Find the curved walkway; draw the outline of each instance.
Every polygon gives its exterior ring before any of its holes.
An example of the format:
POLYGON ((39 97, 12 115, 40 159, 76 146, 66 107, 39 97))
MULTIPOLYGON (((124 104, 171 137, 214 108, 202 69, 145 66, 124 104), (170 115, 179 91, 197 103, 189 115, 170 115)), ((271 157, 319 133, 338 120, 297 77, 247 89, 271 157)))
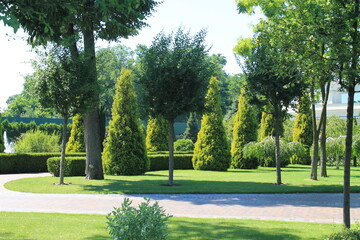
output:
MULTIPOLYGON (((49 176, 49 173, 39 173, 35 174, 8 174, 0 175, 0 211, 25 212, 81 213, 88 214, 106 214, 112 211, 113 207, 119 207, 125 197, 131 198, 136 205, 143 201, 143 197, 147 197, 158 202, 168 213, 174 216, 178 216, 204 218, 224 218, 255 219, 289 221, 336 223, 342 223, 342 194, 228 194, 157 194, 135 195, 123 195, 111 194, 107 195, 81 194, 48 194, 24 193, 11 191, 4 188, 4 183, 12 180, 29 177, 49 176)), ((351 194, 351 218, 353 222, 360 217, 360 194, 351 194)))

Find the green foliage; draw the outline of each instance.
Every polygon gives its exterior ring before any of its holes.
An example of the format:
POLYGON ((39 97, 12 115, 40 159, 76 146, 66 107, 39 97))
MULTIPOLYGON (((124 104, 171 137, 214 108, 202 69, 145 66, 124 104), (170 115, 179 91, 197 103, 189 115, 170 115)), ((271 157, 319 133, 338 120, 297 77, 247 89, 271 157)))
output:
POLYGON ((166 240, 168 235, 167 226, 168 219, 172 216, 165 213, 165 211, 156 201, 152 206, 150 203, 150 199, 145 198, 145 202, 141 202, 137 208, 131 206, 132 202, 129 198, 125 198, 120 208, 115 208, 111 213, 107 215, 107 229, 114 240, 162 240, 166 240))
POLYGON ((291 142, 289 143, 288 144, 289 150, 292 155, 290 159, 290 163, 293 164, 310 164, 311 160, 310 153, 310 149, 306 146, 299 142, 291 142))
POLYGON ((338 116, 333 115, 333 116, 328 117, 326 123, 327 123, 326 130, 326 136, 329 137, 333 138, 337 138, 341 136, 346 136, 346 120, 344 119, 342 119, 338 116))
POLYGON ((360 229, 358 225, 355 225, 357 226, 350 229, 348 228, 343 228, 342 230, 331 234, 324 239, 325 240, 359 240, 360 238, 360 229))
MULTIPOLYGON (((0 124, 0 153, 4 152, 5 148, 4 142, 3 129, 1 121, 0 124)), ((1 113, 0 115, 0 122, 1 120, 1 113)))
POLYGON ((298 106, 298 110, 296 116, 295 123, 294 121, 293 140, 295 142, 299 142, 306 146, 308 148, 310 148, 313 142, 313 130, 312 115, 310 107, 310 99, 308 94, 303 94, 300 99, 298 106))
POLYGON ((109 124, 108 137, 105 141, 103 155, 103 164, 105 173, 116 175, 133 175, 145 173, 149 168, 149 162, 146 151, 145 140, 140 120, 138 116, 136 95, 132 83, 132 72, 127 69, 123 69, 116 85, 116 91, 112 108, 112 118, 109 124))
POLYGON ((340 163, 342 166, 345 154, 345 137, 343 136, 339 136, 341 137, 334 138, 328 137, 326 140, 327 163, 329 165, 339 167, 340 163))
POLYGON ((169 124, 167 120, 160 116, 159 116, 155 118, 154 117, 150 117, 147 125, 146 134, 146 147, 148 151, 164 151, 168 150, 169 132, 169 124))
POLYGON ((233 130, 233 139, 231 147, 231 153, 232 157, 231 166, 233 168, 249 169, 253 168, 257 168, 256 163, 254 164, 249 161, 250 160, 243 157, 243 147, 248 143, 252 141, 257 141, 257 136, 258 124, 256 120, 256 114, 253 107, 249 104, 248 100, 245 95, 245 91, 242 91, 239 97, 238 104, 238 110, 235 116, 233 130))
POLYGON ((294 124, 294 120, 290 119, 286 119, 283 124, 284 131, 283 133, 282 140, 289 143, 293 141, 293 136, 294 124))
POLYGON ((71 130, 70 135, 66 149, 66 152, 85 152, 84 133, 84 127, 83 118, 79 113, 72 118, 72 126, 71 130))
POLYGON ((51 135, 41 131, 37 130, 30 130, 24 134, 16 141, 14 145, 14 149, 16 153, 39 152, 55 152, 60 151, 59 140, 59 135, 55 134, 51 134, 51 135))
MULTIPOLYGON (((150 163, 150 171, 167 170, 168 170, 168 152, 153 152, 155 153, 148 154, 148 156, 150 163)), ((192 158, 193 154, 191 153, 183 152, 185 153, 175 153, 174 156, 174 169, 193 169, 192 162, 192 158)))
POLYGON ((160 115, 171 122, 177 117, 181 115, 196 111, 201 110, 203 106, 203 102, 206 91, 207 80, 209 79, 208 62, 206 58, 207 49, 204 43, 206 32, 202 30, 194 36, 184 32, 180 27, 175 34, 166 35, 162 32, 157 35, 149 48, 145 50, 140 59, 139 79, 141 95, 141 101, 152 116, 156 116, 160 115))
POLYGON ((194 143, 196 142, 198 133, 199 131, 199 125, 196 113, 190 113, 190 115, 187 121, 187 127, 183 135, 184 140, 185 139, 189 139, 194 143))
POLYGON ((218 82, 216 78, 212 77, 209 85, 207 95, 206 93, 205 113, 202 118, 201 124, 201 128, 199 132, 197 141, 195 144, 193 160, 194 169, 201 170, 208 170, 225 171, 229 168, 231 159, 230 151, 226 137, 225 129, 223 125, 223 119, 220 104, 220 97, 219 93, 218 82))
MULTIPOLYGON (((270 136, 275 136, 275 122, 274 117, 272 112, 271 114, 272 108, 269 106, 267 106, 263 109, 265 110, 262 114, 259 131, 259 135, 258 140, 261 141, 270 136)), ((284 131, 284 128, 283 123, 281 123, 280 128, 280 136, 282 136, 284 131)))
MULTIPOLYGON (((64 176, 85 176, 85 165, 86 157, 65 157, 65 163, 64 176)), ((47 159, 47 168, 49 173, 56 177, 59 177, 60 165, 60 158, 58 157, 52 157, 47 159)))
MULTIPOLYGON (((243 153, 245 158, 252 159, 257 159, 260 165, 266 167, 276 167, 275 150, 275 137, 266 137, 263 141, 259 142, 251 142, 245 145, 243 149, 243 153)), ((287 166, 290 162, 290 158, 292 155, 287 144, 280 140, 280 145, 281 167, 287 166)))
MULTIPOLYGON (((47 172, 47 159, 51 157, 55 157, 60 158, 60 152, 56 153, 36 153, 16 154, 12 154, 4 153, 0 154, 0 174, 26 173, 43 172, 47 172)), ((71 155, 69 154, 68 156, 84 156, 84 153, 72 153, 71 155)))
POLYGON ((193 151, 194 149, 194 144, 192 140, 188 139, 180 139, 176 141, 175 140, 174 147, 175 151, 193 151))

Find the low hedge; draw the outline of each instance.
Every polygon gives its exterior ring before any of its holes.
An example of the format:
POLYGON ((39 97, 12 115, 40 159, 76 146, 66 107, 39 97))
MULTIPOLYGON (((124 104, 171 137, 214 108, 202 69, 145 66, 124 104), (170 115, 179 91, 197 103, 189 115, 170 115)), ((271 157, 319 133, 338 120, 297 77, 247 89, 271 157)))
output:
MULTIPOLYGON (((47 159, 51 157, 60 157, 60 153, 28 153, 24 154, 12 153, 0 153, 0 174, 26 173, 47 172, 47 159)), ((66 156, 85 156, 85 153, 71 153, 66 156)))
MULTIPOLYGON (((66 157, 65 162, 65 168, 64 175, 67 176, 85 176, 85 167, 86 157, 66 157)), ((55 177, 59 177, 60 165, 60 158, 58 157, 52 157, 47 160, 47 168, 50 173, 55 177)))
MULTIPOLYGON (((149 155, 148 157, 150 161, 150 171, 164 170, 168 170, 168 168, 169 156, 164 154, 159 154, 155 155, 149 155)), ((193 169, 192 160, 192 154, 174 154, 174 169, 193 169)))

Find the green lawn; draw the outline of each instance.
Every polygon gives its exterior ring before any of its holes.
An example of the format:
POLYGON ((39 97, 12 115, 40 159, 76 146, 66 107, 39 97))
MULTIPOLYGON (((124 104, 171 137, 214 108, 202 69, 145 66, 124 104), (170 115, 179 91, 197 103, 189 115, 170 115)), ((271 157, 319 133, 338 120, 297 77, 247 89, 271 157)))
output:
MULTIPOLYGON (((169 222, 170 240, 181 239, 187 239, 210 240, 216 239, 220 240, 255 239, 278 240, 323 239, 324 236, 341 229, 341 225, 329 224, 307 223, 281 222, 275 221, 246 220, 228 219, 206 219, 182 218, 172 217, 169 222)), ((41 213, 20 213, 0 212, 0 239, 45 240, 59 239, 84 240, 101 240, 110 239, 106 229, 106 217, 101 215, 63 214, 41 213)))
MULTIPOLYGON (((310 166, 294 165, 282 169, 282 178, 285 185, 278 186, 273 183, 276 181, 276 173, 274 168, 261 168, 254 170, 230 170, 226 172, 183 170, 175 170, 174 175, 174 182, 176 186, 170 187, 166 186, 168 171, 155 171, 139 176, 105 176, 105 180, 96 180, 92 181, 86 180, 82 177, 66 177, 64 181, 72 184, 63 186, 53 185, 59 178, 51 177, 44 177, 21 179, 6 183, 5 187, 11 190, 26 192, 43 193, 70 193, 107 194, 162 193, 293 193, 316 192, 342 192, 343 178, 343 170, 336 170, 333 168, 328 168, 329 178, 323 178, 319 177, 319 181, 313 181, 309 179, 310 173, 310 166)), ((360 168, 352 168, 351 177, 351 192, 360 192, 360 168)))

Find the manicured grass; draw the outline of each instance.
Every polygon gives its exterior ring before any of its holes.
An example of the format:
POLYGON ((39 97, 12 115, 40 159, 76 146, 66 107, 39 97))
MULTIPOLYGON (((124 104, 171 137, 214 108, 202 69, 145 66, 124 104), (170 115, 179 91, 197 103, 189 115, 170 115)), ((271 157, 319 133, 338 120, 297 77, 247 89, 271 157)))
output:
MULTIPOLYGON (((307 223, 284 222, 252 220, 222 219, 204 219, 182 218, 172 217, 169 223, 169 240, 187 239, 208 240, 216 239, 221 240, 255 239, 278 240, 323 239, 324 236, 341 229, 341 225, 329 224, 307 223)), ((101 215, 62 214, 42 213, 20 213, 0 212, 0 239, 24 239, 41 240, 45 239, 50 240, 66 239, 77 240, 101 240, 110 239, 106 229, 106 217, 101 215)))
MULTIPOLYGON (((168 173, 167 171, 155 171, 139 176, 106 176, 104 180, 96 180, 92 181, 86 180, 82 177, 66 177, 65 182, 73 183, 65 186, 52 185, 59 180, 54 177, 43 177, 23 179, 10 182, 4 186, 11 190, 26 192, 43 193, 61 193, 112 194, 116 193, 121 194, 148 193, 294 193, 317 192, 342 192, 343 180, 343 170, 336 170, 330 167, 328 169, 329 178, 319 178, 318 182, 310 180, 310 166, 294 165, 282 169, 282 179, 285 185, 275 185, 276 173, 274 168, 261 168, 254 170, 230 170, 226 172, 183 170, 176 170, 174 174, 174 182, 176 186, 170 187, 166 186, 168 173)), ((351 177, 351 192, 360 192, 360 168, 352 168, 351 177)))

